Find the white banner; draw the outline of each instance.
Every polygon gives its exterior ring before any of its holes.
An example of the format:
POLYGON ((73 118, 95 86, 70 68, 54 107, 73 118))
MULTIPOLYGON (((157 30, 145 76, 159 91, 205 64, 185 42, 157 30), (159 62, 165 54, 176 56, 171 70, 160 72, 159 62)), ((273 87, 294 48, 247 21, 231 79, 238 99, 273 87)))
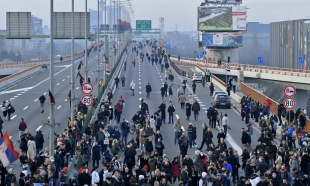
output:
POLYGON ((223 43, 223 34, 214 34, 213 37, 213 44, 216 45, 222 45, 223 43))

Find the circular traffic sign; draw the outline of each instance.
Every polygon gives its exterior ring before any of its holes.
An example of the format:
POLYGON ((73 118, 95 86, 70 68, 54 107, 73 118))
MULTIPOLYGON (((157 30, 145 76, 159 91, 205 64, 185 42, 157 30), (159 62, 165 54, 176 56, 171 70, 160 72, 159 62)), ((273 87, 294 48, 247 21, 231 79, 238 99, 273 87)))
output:
POLYGON ((292 97, 296 94, 296 90, 294 86, 289 85, 285 87, 284 90, 284 94, 288 97, 292 97))
POLYGON ((110 64, 106 63, 105 66, 107 71, 108 69, 110 72, 110 64))
POLYGON ((230 68, 229 64, 225 63, 224 66, 225 69, 229 69, 230 68))
POLYGON ((93 85, 90 83, 85 83, 84 85, 83 83, 82 90, 84 94, 91 94, 93 91, 93 85))
POLYGON ((284 104, 285 108, 289 109, 289 110, 293 109, 296 105, 296 102, 294 98, 287 98, 284 100, 284 104))
POLYGON ((81 100, 81 102, 87 106, 87 107, 92 105, 93 101, 93 98, 89 95, 84 95, 81 100))
POLYGON ((203 51, 203 55, 206 55, 208 53, 205 51, 203 51))

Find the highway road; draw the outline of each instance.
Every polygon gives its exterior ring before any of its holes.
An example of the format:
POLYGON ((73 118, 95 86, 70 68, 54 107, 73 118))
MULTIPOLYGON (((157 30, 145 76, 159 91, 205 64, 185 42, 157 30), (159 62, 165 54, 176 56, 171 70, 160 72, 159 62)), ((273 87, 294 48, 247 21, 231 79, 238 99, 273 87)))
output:
MULTIPOLYGON (((124 88, 120 87, 114 92, 113 105, 117 102, 120 96, 123 96, 125 103, 125 107, 121 119, 126 118, 130 121, 134 114, 139 110, 140 100, 146 98, 145 86, 148 82, 152 87, 151 99, 146 99, 151 114, 158 110, 158 107, 162 101, 160 93, 160 88, 165 81, 163 73, 160 73, 160 65, 153 66, 146 60, 140 63, 138 62, 134 68, 132 64, 133 59, 137 60, 137 56, 129 51, 127 59, 127 70, 121 73, 126 77, 126 85, 124 88), (135 96, 132 96, 128 86, 132 80, 136 83, 135 96)), ((175 120, 178 116, 181 120, 181 124, 186 129, 191 121, 197 128, 197 143, 199 147, 202 140, 202 123, 209 123, 206 114, 207 109, 211 104, 211 99, 208 87, 203 88, 201 84, 197 84, 197 93, 194 98, 200 103, 201 109, 198 121, 194 121, 193 114, 189 121, 186 121, 185 110, 181 109, 177 97, 177 85, 181 85, 182 78, 174 73, 175 79, 175 84, 173 87, 174 94, 172 101, 176 109, 174 119, 175 120)), ((232 147, 241 154, 241 149, 242 145, 240 140, 241 138, 241 128, 246 126, 237 111, 230 109, 219 109, 220 112, 227 113, 232 129, 228 131, 229 134, 226 140, 228 147, 232 147)), ((179 155, 179 149, 178 145, 174 145, 174 132, 172 124, 164 124, 161 128, 161 132, 163 136, 166 149, 163 151, 168 153, 170 160, 179 155)), ((252 146, 256 145, 259 135, 258 131, 254 130, 254 134, 252 137, 252 146)), ((212 130, 214 136, 213 141, 217 145, 217 141, 216 137, 219 130, 212 130)), ((186 93, 187 96, 191 88, 191 81, 188 79, 188 89, 186 93)), ((196 148, 188 149, 188 154, 193 155, 196 148)), ((150 55, 150 48, 143 49, 143 53, 147 51, 150 55)), ((169 100, 170 99, 166 98, 164 100, 168 108, 169 100)), ((202 149, 205 150, 206 146, 202 149)), ((167 123, 168 119, 166 119, 167 123)))
MULTIPOLYGON (((48 70, 33 77, 5 91, 0 92, 1 102, 4 100, 11 100, 16 111, 11 117, 11 121, 5 120, 3 126, 3 132, 7 131, 9 136, 13 136, 13 141, 15 144, 15 149, 19 151, 17 140, 19 140, 18 133, 18 125, 22 117, 25 121, 31 134, 35 135, 37 129, 41 129, 45 138, 44 146, 48 148, 48 140, 49 128, 41 126, 49 120, 49 107, 50 99, 48 94, 49 84, 49 68, 48 70), (45 113, 40 113, 39 103, 38 99, 43 93, 46 97, 45 108, 45 113)), ((58 133, 62 132, 67 126, 68 117, 70 117, 70 106, 68 98, 68 93, 71 88, 70 84, 71 74, 71 65, 69 61, 65 63, 59 63, 54 67, 55 71, 54 76, 55 80, 54 91, 54 96, 56 101, 55 110, 55 119, 56 123, 61 123, 60 127, 55 126, 55 132, 58 133)), ((97 69, 97 52, 92 52, 88 59, 88 63, 89 75, 91 79, 91 82, 95 84, 97 73, 95 72, 97 69)), ((76 89, 75 93, 77 98, 81 98, 83 94, 79 82, 79 78, 77 78, 75 85, 76 89)), ((77 75, 77 70, 80 60, 76 60, 74 65, 75 73, 77 75)), ((82 60, 84 64, 81 71, 82 76, 86 79, 84 71, 85 61, 84 63, 84 57, 82 60)), ((103 53, 99 53, 100 57, 102 57, 103 53)), ((100 68, 103 68, 103 64, 100 64, 100 68)), ((93 93, 95 96, 97 93, 93 93)))

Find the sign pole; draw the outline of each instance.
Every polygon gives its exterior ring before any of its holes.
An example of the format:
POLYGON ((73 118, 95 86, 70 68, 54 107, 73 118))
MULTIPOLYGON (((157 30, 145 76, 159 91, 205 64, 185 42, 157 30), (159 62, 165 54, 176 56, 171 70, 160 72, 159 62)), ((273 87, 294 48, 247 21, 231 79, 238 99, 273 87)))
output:
POLYGON ((99 47, 100 49, 99 44, 99 16, 100 18, 99 13, 99 0, 97 0, 98 11, 97 20, 97 75, 98 77, 96 82, 98 85, 98 90, 97 97, 99 97, 100 88, 99 87, 99 81, 100 77, 98 76, 100 76, 99 65, 100 61, 99 56, 99 47))
POLYGON ((87 0, 85 0, 85 63, 84 61, 85 65, 85 77, 87 81, 88 79, 88 71, 87 66, 88 68, 87 57, 88 52, 87 39, 88 35, 86 34, 88 33, 87 30, 87 16, 88 18, 87 13, 87 0))
MULTIPOLYGON (((50 91, 53 95, 54 83, 54 25, 54 21, 53 0, 50 0, 50 91)), ((55 120, 54 117, 54 104, 50 103, 50 122, 51 124, 49 132, 50 137, 49 142, 50 155, 52 155, 54 154, 54 150, 53 149, 54 145, 53 141, 55 120)))
MULTIPOLYGON (((75 92, 75 81, 74 76, 75 78, 74 71, 74 0, 72 0, 72 7, 71 30, 71 104, 71 120, 72 124, 74 120, 74 110, 75 92)), ((85 78, 87 78, 86 76, 85 78)))

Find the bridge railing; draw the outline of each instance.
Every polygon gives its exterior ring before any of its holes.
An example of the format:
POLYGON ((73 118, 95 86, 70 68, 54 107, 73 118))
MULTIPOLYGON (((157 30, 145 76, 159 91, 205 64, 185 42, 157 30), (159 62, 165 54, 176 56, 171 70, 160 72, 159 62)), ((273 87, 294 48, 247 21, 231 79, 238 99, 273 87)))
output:
MULTIPOLYGON (((263 105, 265 101, 267 98, 271 100, 272 104, 271 103, 270 111, 275 113, 279 112, 277 110, 279 103, 266 96, 262 94, 256 90, 250 87, 243 83, 241 83, 241 92, 246 95, 248 95, 250 94, 252 98, 256 101, 257 101, 263 105)), ((211 74, 212 78, 225 87, 226 87, 226 83, 221 80, 215 76, 211 74)), ((308 118, 306 121, 305 131, 306 129, 307 133, 310 133, 310 121, 308 118)), ((205 67, 199 66, 201 65, 196 65, 196 68, 200 69, 201 71, 205 71, 205 67)), ((296 118, 293 119, 296 120, 296 118)))

